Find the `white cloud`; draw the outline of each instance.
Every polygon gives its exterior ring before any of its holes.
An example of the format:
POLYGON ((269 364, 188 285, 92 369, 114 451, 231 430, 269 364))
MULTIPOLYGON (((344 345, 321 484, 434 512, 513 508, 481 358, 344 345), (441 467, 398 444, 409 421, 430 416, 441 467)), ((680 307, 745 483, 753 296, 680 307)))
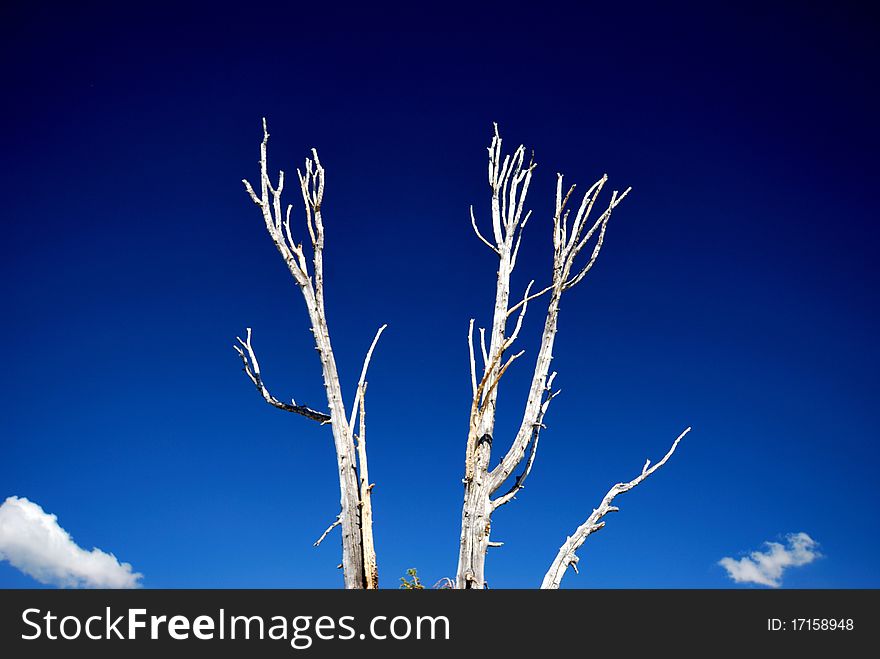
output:
POLYGON ((119 562, 113 554, 109 554, 97 548, 87 551, 78 546, 72 539, 69 533, 59 526, 55 515, 45 513, 41 507, 25 498, 10 496, 0 507, 0 560, 6 560, 15 567, 43 584, 74 588, 138 588, 143 574, 133 573, 131 564, 119 562))
POLYGON ((786 535, 786 546, 776 542, 766 542, 767 551, 754 551, 748 556, 738 560, 728 557, 722 558, 718 563, 727 570, 729 577, 738 583, 753 583, 776 588, 780 586, 783 573, 787 568, 809 564, 821 556, 817 549, 818 543, 805 532, 786 535))

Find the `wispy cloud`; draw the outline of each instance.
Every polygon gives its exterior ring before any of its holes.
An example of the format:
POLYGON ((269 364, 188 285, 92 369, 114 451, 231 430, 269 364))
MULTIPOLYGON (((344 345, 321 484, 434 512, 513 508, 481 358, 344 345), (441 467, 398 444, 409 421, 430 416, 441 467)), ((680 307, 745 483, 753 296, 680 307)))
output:
POLYGON ((6 560, 15 567, 43 584, 74 588, 138 588, 143 575, 132 571, 130 563, 120 563, 113 554, 109 554, 97 548, 87 551, 78 546, 72 539, 69 533, 59 526, 55 515, 46 513, 41 507, 25 498, 10 496, 0 507, 0 560, 6 560))
POLYGON ((738 583, 753 583, 776 588, 780 586, 784 571, 788 568, 809 564, 821 556, 817 549, 818 543, 805 532, 786 535, 786 546, 776 542, 765 542, 766 551, 754 551, 748 556, 737 560, 729 557, 722 558, 718 563, 727 570, 729 577, 738 583))

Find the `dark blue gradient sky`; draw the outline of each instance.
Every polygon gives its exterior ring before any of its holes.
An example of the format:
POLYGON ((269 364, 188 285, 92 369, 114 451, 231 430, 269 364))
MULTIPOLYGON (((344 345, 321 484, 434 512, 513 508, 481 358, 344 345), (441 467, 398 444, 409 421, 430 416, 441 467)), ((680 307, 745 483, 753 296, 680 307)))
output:
MULTIPOLYGON (((430 583, 456 570, 469 387, 466 332, 469 317, 490 323, 495 263, 469 228, 468 205, 487 220, 486 147, 496 120, 508 148, 525 142, 539 162, 528 205, 533 211, 513 288, 550 280, 552 193, 557 170, 585 187, 606 171, 614 188, 634 187, 612 221, 597 268, 563 303, 554 365, 563 394, 553 402, 530 485, 494 518, 493 536, 506 545, 489 556, 486 573, 491 587, 536 587, 559 546, 615 482, 636 476, 647 456, 658 460, 684 426, 695 427, 667 467, 619 501, 621 509, 582 549, 581 574, 566 577, 568 587, 726 587, 732 584, 716 562, 801 530, 820 542, 823 559, 785 574, 786 587, 878 587, 878 409, 877 22, 852 7, 636 4, 566 10, 549 3, 524 11, 500 5, 473 15, 442 4, 433 9, 271 10, 260 4, 158 10, 152 5, 17 6, 2 9, 2 326, 0 497, 25 496, 55 515, 81 546, 109 550, 144 574, 147 587, 340 587, 338 535, 317 549, 310 545, 339 511, 330 429, 268 407, 242 374, 232 339, 251 325, 267 383, 277 396, 324 408, 323 389, 302 300, 239 181, 256 178, 261 115, 270 121, 270 166, 292 172, 315 145, 328 172, 325 205, 328 315, 345 391, 352 393, 364 353, 378 325, 390 324, 373 357, 368 400, 369 446, 380 576, 390 588, 412 566, 430 583)), ((543 315, 535 303, 521 342, 527 352, 503 383, 496 447, 507 446, 523 402, 543 315)), ((37 583, 0 562, 0 587, 29 587, 37 583)))

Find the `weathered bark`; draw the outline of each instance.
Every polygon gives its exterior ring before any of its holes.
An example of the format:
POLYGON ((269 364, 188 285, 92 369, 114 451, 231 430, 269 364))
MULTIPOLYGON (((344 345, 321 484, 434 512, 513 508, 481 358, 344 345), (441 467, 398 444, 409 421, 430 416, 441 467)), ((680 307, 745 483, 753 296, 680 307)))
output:
POLYGON ((530 294, 532 281, 520 302, 510 307, 510 278, 516 263, 523 229, 529 217, 521 215, 535 163, 523 168, 525 150, 522 146, 502 160, 501 141, 496 127, 489 153, 489 181, 492 192, 491 208, 494 243, 482 236, 471 208, 472 225, 477 237, 499 257, 499 264, 490 347, 483 346, 484 371, 478 385, 473 346, 473 320, 468 331, 473 394, 466 454, 460 552, 456 583, 458 588, 485 588, 485 560, 488 547, 501 545, 491 540, 491 516, 496 509, 512 500, 522 487, 533 466, 544 417, 550 402, 558 392, 553 392, 550 367, 557 330, 559 305, 563 293, 581 281, 594 264, 601 249, 611 212, 630 190, 620 195, 615 191, 606 210, 587 228, 589 215, 607 179, 604 175, 586 193, 570 225, 567 204, 575 186, 562 196, 562 175, 557 178, 556 210, 553 220, 554 255, 551 283, 538 293, 530 294), (544 326, 530 387, 520 427, 509 448, 495 468, 489 471, 491 456, 499 383, 507 368, 522 352, 517 353, 503 362, 504 354, 517 339, 529 301, 550 292, 544 326), (576 257, 595 235, 596 239, 591 257, 577 274, 572 275, 576 257), (504 494, 491 499, 524 461, 523 470, 504 494), (519 310, 514 330, 507 336, 507 320, 519 310))
POLYGON ((324 187, 324 170, 314 149, 312 153, 314 160, 306 159, 304 172, 297 171, 305 207, 307 229, 311 240, 313 272, 310 276, 302 244, 297 244, 293 239, 290 226, 291 205, 282 216, 281 197, 284 184, 284 171, 279 172, 277 187, 273 187, 268 176, 266 149, 269 135, 263 120, 264 134, 260 149, 260 193, 259 197, 247 180, 242 181, 250 197, 261 210, 268 232, 302 293, 311 323, 311 329, 321 365, 329 412, 325 414, 302 405, 283 403, 269 393, 263 382, 258 362, 251 344, 251 329, 247 330, 247 340, 237 339, 242 346, 236 348, 244 364, 244 369, 265 400, 277 408, 293 412, 331 426, 336 456, 340 493, 340 515, 315 544, 319 544, 336 525, 341 526, 343 553, 342 564, 345 588, 356 589, 378 586, 378 579, 372 536, 372 514, 369 497, 372 486, 366 483, 368 476, 366 446, 362 439, 356 452, 353 429, 357 410, 361 410, 361 436, 364 434, 363 402, 364 380, 370 357, 384 326, 378 332, 366 358, 359 383, 351 419, 347 420, 337 367, 330 339, 324 303, 323 261, 324 229, 321 206, 324 187), (359 483, 358 468, 362 475, 359 483))
POLYGON ((371 496, 373 484, 369 483, 369 477, 366 456, 365 403, 364 398, 366 386, 361 387, 360 402, 360 432, 356 439, 359 458, 359 464, 363 466, 359 474, 361 505, 361 522, 365 579, 365 588, 370 589, 379 589, 377 561, 373 539, 372 512, 371 496))
MULTIPOLYGON (((465 488, 457 584, 457 588, 485 588, 484 563, 491 530, 488 468, 494 431, 496 401, 498 389, 494 385, 480 402, 482 391, 478 388, 475 394, 470 418, 464 482, 465 488)), ((509 265, 503 261, 499 269, 495 312, 489 354, 494 355, 499 352, 504 336, 504 327, 509 295, 509 265)), ((498 378, 501 367, 499 358, 487 366, 483 382, 483 389, 498 378)))
POLYGON ((365 588, 370 589, 378 589, 379 583, 377 561, 373 537, 372 492, 374 484, 370 483, 366 447, 365 396, 367 387, 366 376, 373 351, 386 325, 382 325, 379 329, 366 355, 359 381, 351 418, 349 425, 353 430, 355 414, 358 414, 360 423, 359 434, 354 436, 358 453, 359 475, 360 515, 365 588))
POLYGON ((345 587, 349 589, 365 588, 365 583, 362 537, 359 519, 359 490, 357 482, 355 452, 350 428, 347 423, 338 374, 323 309, 323 297, 319 301, 310 287, 303 287, 303 292, 310 315, 316 346, 321 362, 335 448, 340 491, 341 524, 343 551, 343 571, 345 587))
POLYGON ((530 215, 521 215, 534 167, 533 162, 523 169, 525 150, 521 145, 512 156, 501 159, 501 139, 496 129, 489 151, 488 179, 492 190, 491 211, 494 245, 481 235, 471 209, 472 225, 478 237, 499 256, 493 317, 488 350, 485 345, 485 335, 481 329, 481 345, 484 365, 483 374, 478 385, 473 350, 473 320, 469 332, 469 344, 471 348, 471 375, 473 391, 465 459, 464 496, 459 562, 456 579, 457 588, 485 588, 484 566, 486 553, 491 542, 491 481, 488 469, 494 435, 495 417, 499 380, 515 358, 523 353, 516 354, 502 364, 503 357, 519 330, 522 314, 512 337, 505 336, 509 315, 510 277, 515 265, 522 231, 530 215))

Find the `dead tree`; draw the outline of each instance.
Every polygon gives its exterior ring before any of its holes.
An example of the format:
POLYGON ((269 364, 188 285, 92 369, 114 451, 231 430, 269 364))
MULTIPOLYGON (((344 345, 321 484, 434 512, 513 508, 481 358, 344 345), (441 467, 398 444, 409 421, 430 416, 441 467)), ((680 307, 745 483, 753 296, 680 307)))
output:
POLYGON ((369 483, 365 437, 365 411, 366 374, 372 353, 385 326, 379 328, 365 358, 352 405, 350 417, 346 418, 346 410, 325 314, 323 268, 324 228, 321 208, 325 181, 325 172, 314 149, 312 153, 313 159, 306 159, 304 171, 297 171, 305 208, 306 224, 312 248, 312 268, 310 273, 303 245, 293 239, 290 223, 291 204, 282 215, 281 197, 284 185, 284 171, 279 172, 277 185, 273 186, 267 170, 267 144, 269 135, 263 119, 263 138, 260 148, 260 191, 259 196, 247 180, 242 181, 252 201, 260 208, 268 232, 303 295, 311 323, 311 329, 322 368, 329 412, 318 411, 295 402, 285 403, 271 394, 264 383, 259 363, 252 345, 250 327, 244 340, 239 337, 235 348, 241 358, 245 372, 265 400, 272 406, 331 426, 337 459, 341 512, 315 544, 319 544, 336 525, 341 527, 343 552, 342 565, 345 587, 351 589, 378 588, 377 564, 373 541, 371 495, 373 484, 369 483), (355 421, 359 417, 359 434, 354 433, 355 421))
MULTIPOLYGON (((550 285, 532 294, 533 280, 515 304, 510 301, 511 276, 517 261, 523 232, 531 213, 523 211, 535 164, 532 159, 525 165, 525 149, 521 144, 512 155, 503 156, 497 126, 489 150, 488 178, 491 190, 492 241, 481 234, 471 206, 471 221, 475 234, 499 259, 492 326, 478 331, 482 368, 478 375, 474 344, 474 319, 470 321, 468 333, 472 395, 464 470, 464 492, 459 559, 455 587, 463 589, 483 589, 486 584, 484 569, 488 548, 502 546, 491 539, 491 517, 498 508, 512 501, 523 487, 533 467, 545 414, 559 391, 552 388, 556 373, 550 370, 561 296, 584 279, 598 259, 613 210, 631 191, 613 192, 606 208, 592 221, 591 213, 608 179, 605 175, 588 189, 570 222, 569 202, 576 186, 564 191, 562 174, 557 175, 555 211, 552 224, 553 264, 550 285), (529 303, 548 294, 547 312, 522 419, 507 451, 490 470, 499 384, 510 365, 525 352, 510 353, 522 328, 529 303), (575 263, 585 247, 591 256, 581 264, 575 263)), ((365 430, 366 373, 374 348, 385 326, 380 327, 366 355, 348 419, 329 336, 324 305, 323 259, 324 231, 321 208, 324 188, 324 170, 313 148, 313 160, 306 159, 304 172, 298 171, 312 251, 312 270, 310 274, 302 243, 295 243, 290 229, 290 204, 282 215, 283 171, 279 173, 277 186, 273 186, 268 175, 266 153, 268 135, 264 119, 260 158, 261 183, 259 196, 247 180, 243 182, 250 197, 261 210, 268 231, 304 298, 322 368, 329 410, 325 412, 274 398, 265 385, 251 339, 251 328, 236 346, 246 373, 264 399, 273 406, 331 426, 337 455, 341 512, 314 545, 318 545, 338 525, 342 531, 345 588, 377 588, 378 578, 372 532, 371 485, 368 473, 365 430)), ((589 535, 605 526, 604 516, 619 509, 611 504, 616 496, 637 486, 666 463, 690 428, 684 430, 658 464, 645 463, 640 475, 628 482, 615 484, 581 526, 563 543, 542 582, 542 588, 557 588, 569 566, 577 571, 577 551, 589 535)))
MULTIPOLYGON (((474 345, 474 319, 470 321, 468 333, 472 395, 464 470, 464 491, 459 558, 456 587, 483 589, 486 583, 484 567, 488 549, 502 544, 491 539, 491 517, 499 507, 510 502, 523 487, 533 466, 546 411, 559 392, 552 389, 556 373, 550 370, 561 296, 582 281, 597 261, 612 213, 630 191, 613 192, 606 208, 592 221, 590 215, 608 179, 605 174, 586 191, 571 220, 570 200, 576 186, 564 190, 562 174, 557 175, 555 210, 552 229, 553 265, 550 285, 532 294, 533 280, 526 288, 522 298, 510 304, 511 273, 515 269, 523 232, 532 211, 523 212, 535 164, 532 158, 525 164, 525 149, 521 144, 512 155, 502 155, 501 139, 496 125, 489 151, 488 178, 491 191, 491 241, 481 233, 471 206, 471 223, 478 238, 499 258, 493 318, 487 345, 485 328, 478 331, 483 368, 478 374, 474 345), (508 367, 525 352, 510 353, 519 335, 529 303, 544 295, 549 295, 545 321, 523 416, 515 436, 498 464, 490 468, 499 384, 508 367), (578 255, 590 244, 589 258, 577 266, 578 255), (520 471, 506 490, 501 490, 519 467, 520 471)), ((618 509, 610 504, 615 496, 636 486, 667 461, 689 428, 680 435, 664 458, 650 469, 647 462, 639 478, 615 485, 585 522, 565 541, 544 579, 541 588, 557 588, 568 566, 577 567, 576 551, 589 534, 604 526, 603 515, 618 509)))

